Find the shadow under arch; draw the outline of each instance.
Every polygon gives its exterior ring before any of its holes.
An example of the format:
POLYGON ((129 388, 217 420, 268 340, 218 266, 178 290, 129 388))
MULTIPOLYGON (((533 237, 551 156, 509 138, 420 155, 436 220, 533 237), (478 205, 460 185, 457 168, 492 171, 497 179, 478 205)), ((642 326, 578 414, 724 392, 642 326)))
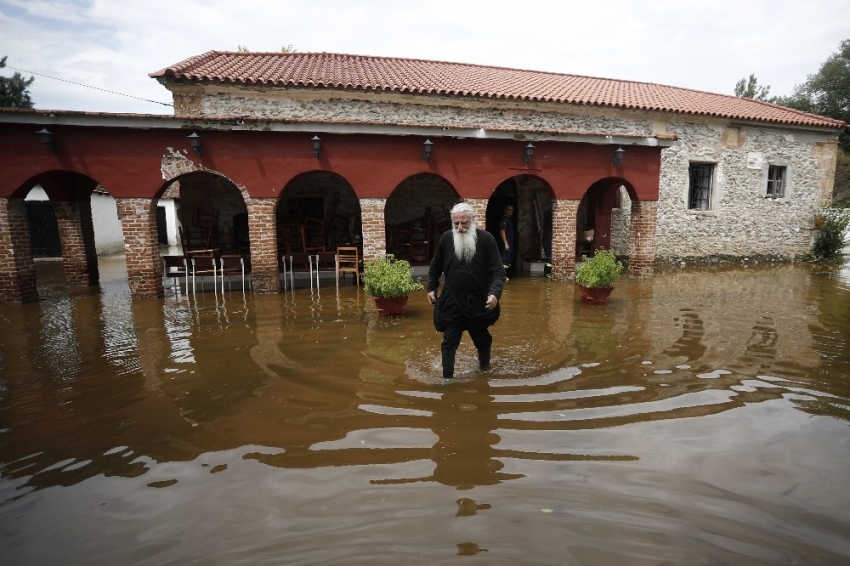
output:
POLYGON ((528 264, 547 260, 544 248, 544 237, 548 235, 551 242, 551 216, 546 213, 551 212, 554 192, 546 180, 535 175, 521 174, 505 179, 495 188, 487 203, 485 227, 494 236, 501 250, 503 246, 500 234, 500 224, 506 205, 514 206, 514 213, 512 217, 514 236, 511 272, 524 271, 528 264))
POLYGON ((437 241, 442 234, 451 228, 451 220, 449 212, 454 205, 461 201, 457 191, 444 177, 430 173, 417 173, 406 178, 397 185, 388 198, 384 209, 386 232, 386 251, 393 254, 398 258, 407 260, 414 264, 427 264, 433 255, 437 241))
POLYGON ((576 214, 576 255, 577 259, 584 255, 593 255, 593 251, 599 248, 612 249, 618 256, 627 256, 629 248, 629 226, 631 217, 630 202, 638 199, 635 189, 627 180, 617 177, 608 177, 599 180, 592 184, 583 195, 576 214))
POLYGON ((342 176, 334 172, 317 170, 300 174, 293 178, 283 187, 276 209, 276 235, 279 254, 330 252, 335 252, 338 246, 359 246, 362 242, 362 222, 360 202, 351 184, 342 176))
MULTIPOLYGON (((64 279, 63 284, 80 287, 99 285, 98 252, 95 241, 97 218, 93 219, 93 211, 100 211, 101 224, 117 217, 114 201, 95 179, 81 173, 57 169, 45 171, 30 178, 19 186, 13 193, 12 197, 22 199, 28 228, 26 235, 27 243, 22 240, 15 244, 19 258, 19 275, 23 278, 31 277, 36 289, 38 284, 34 258, 61 257, 64 279), (95 200, 113 203, 112 209, 103 211, 103 206, 95 206, 95 200)), ((115 221, 118 235, 120 240, 120 225, 115 221)), ((123 252, 123 245, 117 245, 117 252, 123 252)))
POLYGON ((193 171, 170 179, 158 192, 159 199, 175 202, 176 225, 180 234, 179 239, 184 253, 193 249, 218 249, 224 252, 249 255, 247 208, 243 191, 231 180, 217 173, 206 171, 193 171))

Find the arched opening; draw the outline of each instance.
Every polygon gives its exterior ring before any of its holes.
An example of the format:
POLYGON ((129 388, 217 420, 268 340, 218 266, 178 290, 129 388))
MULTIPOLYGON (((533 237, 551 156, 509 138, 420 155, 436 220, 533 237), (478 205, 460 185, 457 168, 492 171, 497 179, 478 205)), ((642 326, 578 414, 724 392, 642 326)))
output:
POLYGON ((359 200, 350 184, 341 176, 335 173, 322 171, 303 174, 295 178, 286 185, 276 209, 277 242, 279 254, 334 252, 338 246, 362 246, 362 220, 359 200))
POLYGON ((175 200, 178 223, 179 240, 184 254, 196 250, 215 250, 221 253, 244 255, 247 260, 250 251, 247 233, 247 208, 243 197, 238 187, 230 180, 210 172, 193 172, 180 177, 163 194, 160 199, 175 200))
POLYGON ((626 181, 618 178, 606 178, 598 181, 589 187, 582 198, 576 214, 576 260, 585 255, 591 257, 596 249, 611 249, 621 256, 628 255, 631 194, 635 192, 626 181))
POLYGON ((398 258, 407 260, 414 265, 427 264, 433 255, 435 246, 441 234, 452 227, 449 211, 460 199, 452 186, 443 178, 434 174, 421 173, 407 178, 398 185, 387 200, 385 208, 386 250, 398 258))
POLYGON ((513 213, 509 220, 513 230, 513 253, 502 255, 509 274, 543 275, 545 262, 551 258, 551 230, 552 190, 545 181, 533 175, 517 175, 502 182, 493 192, 488 202, 486 213, 486 228, 496 239, 501 251, 505 251, 501 232, 506 207, 513 206, 513 213))
MULTIPOLYGON (((27 243, 22 240, 16 243, 15 248, 21 256, 17 260, 19 275, 22 279, 30 278, 34 289, 37 285, 37 276, 34 258, 61 258, 61 269, 58 263, 49 266, 42 264, 51 274, 51 281, 74 286, 93 286, 99 284, 98 256, 95 239, 95 226, 92 210, 93 191, 98 186, 96 181, 85 175, 58 170, 41 173, 30 179, 17 190, 15 194, 23 196, 22 209, 28 226, 27 243)), ((123 252, 123 244, 118 250, 123 252)))
POLYGON ((24 199, 25 203, 31 243, 32 258, 36 259, 47 258, 60 258, 62 254, 58 223, 49 198, 43 187, 38 184, 31 188, 24 199))

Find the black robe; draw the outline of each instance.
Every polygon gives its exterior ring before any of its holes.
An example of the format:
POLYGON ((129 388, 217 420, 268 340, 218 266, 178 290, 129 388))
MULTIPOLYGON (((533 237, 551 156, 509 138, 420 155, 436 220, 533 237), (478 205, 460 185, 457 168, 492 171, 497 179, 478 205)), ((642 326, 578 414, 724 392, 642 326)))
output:
POLYGON ((453 231, 449 230, 441 236, 429 268, 428 279, 428 291, 437 291, 441 275, 445 275, 445 284, 435 306, 434 319, 435 328, 442 333, 447 326, 459 324, 480 323, 490 326, 498 320, 500 313, 500 306, 488 311, 485 307, 488 294, 500 299, 506 278, 497 243, 490 233, 477 229, 476 251, 471 261, 462 263, 456 256, 454 249, 453 231))

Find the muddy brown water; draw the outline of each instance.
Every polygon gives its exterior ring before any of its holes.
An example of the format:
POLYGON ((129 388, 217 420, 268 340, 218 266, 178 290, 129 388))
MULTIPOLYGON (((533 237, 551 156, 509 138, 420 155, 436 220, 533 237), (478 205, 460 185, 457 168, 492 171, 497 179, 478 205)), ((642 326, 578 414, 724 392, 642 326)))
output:
POLYGON ((412 298, 406 318, 381 319, 361 288, 328 285, 269 296, 211 293, 131 302, 121 261, 101 262, 102 287, 70 293, 41 266, 40 303, 0 306, 0 564, 447 564, 475 562, 489 564, 847 564, 850 551, 850 269, 824 271, 805 266, 666 271, 646 280, 622 279, 608 306, 584 306, 573 285, 540 278, 513 278, 505 289, 502 318, 494 328, 493 368, 481 374, 467 335, 459 351, 457 380, 439 379, 439 342, 424 293, 412 298))

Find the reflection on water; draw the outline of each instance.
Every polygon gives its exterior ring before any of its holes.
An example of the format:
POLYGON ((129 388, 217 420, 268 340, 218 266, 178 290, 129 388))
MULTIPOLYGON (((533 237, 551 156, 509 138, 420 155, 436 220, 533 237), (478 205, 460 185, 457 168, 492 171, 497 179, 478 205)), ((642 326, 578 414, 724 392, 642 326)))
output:
POLYGON ((425 296, 412 298, 406 318, 381 320, 364 292, 351 286, 300 289, 272 296, 210 293, 131 302, 121 264, 101 266, 102 288, 70 293, 57 281, 42 277, 41 303, 0 306, 0 549, 4 563, 164 564, 447 563, 475 554, 491 563, 582 564, 736 563, 838 564, 850 560, 850 440, 850 270, 819 272, 808 267, 667 272, 646 280, 623 279, 608 306, 582 305, 572 285, 538 278, 511 280, 504 294, 502 319, 494 329, 493 369, 480 374, 474 349, 466 336, 458 353, 458 379, 441 380, 439 342, 425 296))

